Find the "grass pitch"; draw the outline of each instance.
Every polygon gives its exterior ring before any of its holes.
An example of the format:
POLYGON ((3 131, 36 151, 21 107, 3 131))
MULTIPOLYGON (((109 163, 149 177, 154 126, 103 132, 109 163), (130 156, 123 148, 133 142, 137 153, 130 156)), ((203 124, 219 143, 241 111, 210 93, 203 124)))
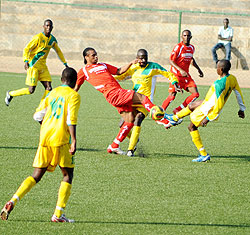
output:
MULTIPOLYGON (((204 144, 212 159, 210 163, 192 163, 191 160, 196 157, 198 153, 191 140, 187 127, 190 121, 187 116, 180 126, 166 130, 148 118, 144 121, 136 157, 132 158, 124 156, 111 155, 106 152, 107 147, 118 133, 120 117, 115 108, 108 104, 100 93, 87 83, 82 86, 80 91, 82 102, 80 109, 77 129, 78 149, 76 156, 76 165, 71 196, 67 205, 66 212, 67 216, 76 220, 76 224, 57 224, 49 222, 54 210, 57 198, 57 193, 62 177, 58 167, 54 173, 46 173, 42 181, 33 188, 17 205, 11 214, 8 221, 0 221, 0 234, 184 234, 250 234, 250 210, 249 189, 250 155, 249 151, 250 127, 249 115, 250 89, 242 89, 247 107, 246 116, 244 120, 237 118, 238 105, 233 93, 224 108, 219 121, 211 123, 205 128, 200 128, 201 136, 204 144)), ((24 87, 25 74, 0 73, 1 100, 0 167, 0 204, 1 208, 8 201, 24 179, 33 172, 32 165, 39 139, 39 124, 32 120, 32 116, 44 91, 40 83, 33 95, 14 98, 9 107, 4 106, 5 91, 24 87)), ((155 103, 160 104, 167 95, 168 83, 158 83, 155 99, 155 103)), ((168 109, 169 112, 187 97, 187 92, 182 95, 180 93, 168 109)), ((202 99, 205 95, 209 87, 199 87, 202 99)), ((53 77, 53 87, 60 85, 60 77, 53 77)), ((131 82, 127 81, 121 84, 125 88, 131 88, 131 82)), ((120 147, 125 150, 129 144, 126 139, 120 147)))

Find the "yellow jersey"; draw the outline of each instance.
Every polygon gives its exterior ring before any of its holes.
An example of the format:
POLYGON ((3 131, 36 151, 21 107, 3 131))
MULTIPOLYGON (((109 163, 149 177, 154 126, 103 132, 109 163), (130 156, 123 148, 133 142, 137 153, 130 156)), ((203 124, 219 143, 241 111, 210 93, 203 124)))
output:
POLYGON ((145 66, 147 67, 140 67, 139 63, 131 65, 129 69, 123 74, 115 77, 118 80, 123 80, 127 77, 131 76, 133 84, 133 90, 134 90, 139 93, 145 95, 152 101, 153 101, 153 97, 155 92, 156 82, 156 77, 157 75, 161 75, 167 78, 172 84, 177 83, 178 83, 178 79, 174 76, 174 74, 168 71, 160 65, 157 63, 151 62, 147 62, 149 63, 145 66))
POLYGON ((246 107, 245 107, 243 98, 241 90, 237 81, 236 77, 230 74, 227 75, 216 80, 210 88, 200 108, 201 111, 206 115, 208 120, 211 121, 216 120, 219 116, 222 110, 222 109, 226 102, 232 91, 234 91, 239 105, 240 110, 245 111, 246 107))
POLYGON ((70 134, 68 126, 77 124, 77 120, 78 112, 80 105, 80 95, 70 87, 66 85, 62 85, 52 90, 46 97, 37 109, 34 115, 34 119, 37 121, 42 121, 40 133, 40 145, 44 147, 51 146, 57 147, 65 144, 70 143, 70 134))
POLYGON ((64 65, 67 65, 67 63, 60 48, 59 47, 56 39, 51 33, 50 37, 46 37, 44 33, 43 32, 34 36, 24 49, 23 54, 23 58, 24 62, 28 62, 30 67, 32 67, 35 65, 41 67, 46 66, 46 60, 50 50, 52 48, 55 50, 58 56, 64 65))

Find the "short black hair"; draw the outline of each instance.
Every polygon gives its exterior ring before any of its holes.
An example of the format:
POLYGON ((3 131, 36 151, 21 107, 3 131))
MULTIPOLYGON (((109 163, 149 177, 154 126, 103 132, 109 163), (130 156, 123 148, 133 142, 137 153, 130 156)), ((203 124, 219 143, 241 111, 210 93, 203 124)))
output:
POLYGON ((139 55, 144 55, 148 56, 148 53, 146 49, 139 49, 137 53, 137 57, 139 55))
POLYGON ((44 22, 44 26, 46 22, 50 22, 50 23, 53 27, 53 23, 51 19, 46 19, 44 22))
POLYGON ((87 62, 85 58, 85 56, 89 55, 88 54, 88 51, 92 50, 95 51, 95 49, 90 47, 88 47, 84 49, 83 52, 84 64, 87 64, 87 62))
POLYGON ((62 73, 61 80, 63 82, 65 82, 72 87, 74 87, 76 83, 77 79, 77 73, 75 69, 70 67, 66 67, 63 71, 62 73))
POLYGON ((184 32, 189 32, 189 33, 192 37, 192 34, 190 30, 186 29, 182 31, 182 36, 184 32))
POLYGON ((224 60, 220 60, 218 61, 219 65, 222 69, 223 73, 228 73, 231 68, 231 64, 229 60, 223 59, 224 60))

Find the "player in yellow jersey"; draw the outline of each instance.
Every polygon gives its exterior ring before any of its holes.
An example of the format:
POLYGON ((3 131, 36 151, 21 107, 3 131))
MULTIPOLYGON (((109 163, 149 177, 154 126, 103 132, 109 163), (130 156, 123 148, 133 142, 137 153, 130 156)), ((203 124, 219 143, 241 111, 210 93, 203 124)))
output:
MULTIPOLYGON (((153 97, 155 92, 156 80, 156 75, 162 75, 168 79, 176 88, 177 91, 182 91, 178 87, 178 81, 176 77, 172 73, 167 71, 167 70, 157 63, 152 62, 148 62, 148 52, 144 49, 138 49, 137 55, 138 63, 134 64, 123 74, 115 77, 118 80, 123 80, 128 77, 131 77, 133 82, 133 89, 137 92, 146 96, 153 102, 153 97)), ((142 122, 148 114, 148 111, 141 105, 133 105, 134 109, 133 113, 135 117, 134 126, 131 133, 129 134, 130 142, 128 147, 127 156, 134 156, 134 152, 136 148, 136 145, 138 141, 142 122)), ((166 119, 161 121, 157 121, 157 123, 162 124, 167 128, 171 126, 166 119)))
POLYGON ((232 91, 234 91, 236 96, 239 107, 238 116, 241 118, 245 118, 245 114, 244 112, 246 108, 244 102, 241 90, 235 77, 229 73, 230 67, 231 69, 231 64, 229 60, 222 60, 217 63, 217 72, 220 78, 216 80, 210 88, 206 96, 204 101, 195 101, 179 112, 175 115, 171 115, 165 114, 165 118, 169 119, 170 123, 175 124, 179 119, 184 117, 190 115, 191 122, 188 128, 193 142, 197 148, 200 154, 197 159, 193 159, 193 162, 205 162, 210 160, 210 155, 206 151, 202 143, 198 129, 199 126, 205 126, 211 121, 217 120, 226 102, 232 91))
POLYGON ((80 96, 77 92, 73 90, 75 86, 77 78, 77 72, 72 68, 69 67, 64 69, 61 77, 62 85, 51 91, 37 109, 33 118, 41 123, 40 138, 39 144, 33 164, 34 170, 33 174, 25 179, 9 202, 6 203, 1 212, 1 220, 7 220, 16 203, 24 197, 31 189, 34 186, 41 180, 46 171, 54 171, 57 165, 59 165, 63 175, 63 179, 60 186, 58 194, 58 198, 55 211, 51 219, 52 222, 75 222, 67 218, 64 214, 64 209, 69 198, 70 194, 74 168, 74 155, 76 151, 76 131, 77 117, 80 104, 80 96))
POLYGON ((53 22, 49 19, 44 21, 43 29, 44 27, 44 32, 38 34, 34 36, 24 49, 23 53, 24 67, 27 71, 26 84, 30 87, 11 91, 7 91, 5 101, 5 102, 8 107, 13 97, 25 95, 29 95, 35 92, 38 81, 42 83, 45 89, 44 96, 43 94, 42 101, 48 93, 52 90, 51 82, 52 80, 46 64, 46 60, 51 48, 53 48, 64 65, 67 67, 67 63, 60 48, 59 47, 56 39, 51 33, 53 29, 53 22))

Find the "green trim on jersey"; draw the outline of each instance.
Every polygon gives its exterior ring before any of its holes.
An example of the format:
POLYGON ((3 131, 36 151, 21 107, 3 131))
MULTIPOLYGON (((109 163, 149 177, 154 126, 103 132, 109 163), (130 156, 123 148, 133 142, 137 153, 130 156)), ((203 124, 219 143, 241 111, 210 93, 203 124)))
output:
POLYGON ((227 76, 220 78, 222 79, 217 80, 214 82, 215 88, 216 97, 219 98, 222 92, 225 90, 227 78, 229 75, 225 75, 227 76))
POLYGON ((55 37, 51 34, 51 38, 48 44, 48 45, 52 45, 54 41, 55 42, 57 43, 57 41, 55 37))
POLYGON ((46 53, 44 52, 40 52, 36 54, 29 64, 30 68, 31 67, 46 53))
POLYGON ((152 69, 153 70, 155 69, 163 71, 167 71, 167 70, 157 63, 152 62, 148 62, 148 64, 145 68, 141 74, 144 75, 149 75, 152 69))

